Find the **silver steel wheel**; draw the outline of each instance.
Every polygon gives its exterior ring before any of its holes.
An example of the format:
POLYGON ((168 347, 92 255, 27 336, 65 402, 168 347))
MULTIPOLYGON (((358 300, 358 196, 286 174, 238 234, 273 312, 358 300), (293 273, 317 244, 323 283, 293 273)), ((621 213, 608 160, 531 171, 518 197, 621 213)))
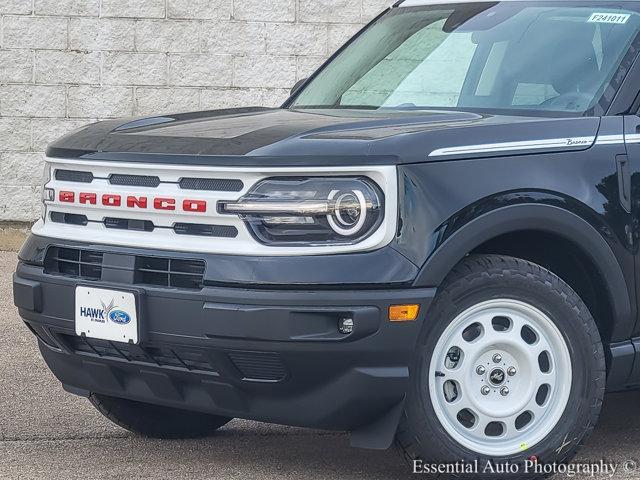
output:
POLYGON ((440 337, 432 354, 429 372, 429 386, 432 405, 439 420, 447 432, 463 446, 477 453, 490 456, 506 456, 521 452, 535 445, 545 438, 558 423, 567 405, 572 381, 572 367, 568 348, 559 330, 547 315, 531 305, 511 299, 498 299, 484 302, 469 308, 454 319, 440 337))

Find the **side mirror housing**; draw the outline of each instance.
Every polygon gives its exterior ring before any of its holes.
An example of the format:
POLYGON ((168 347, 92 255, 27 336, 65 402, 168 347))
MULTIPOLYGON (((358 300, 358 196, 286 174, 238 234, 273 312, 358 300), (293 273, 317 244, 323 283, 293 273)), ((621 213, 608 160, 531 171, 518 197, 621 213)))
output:
POLYGON ((309 78, 304 78, 295 83, 290 92, 290 95, 294 95, 302 86, 308 79, 309 78))

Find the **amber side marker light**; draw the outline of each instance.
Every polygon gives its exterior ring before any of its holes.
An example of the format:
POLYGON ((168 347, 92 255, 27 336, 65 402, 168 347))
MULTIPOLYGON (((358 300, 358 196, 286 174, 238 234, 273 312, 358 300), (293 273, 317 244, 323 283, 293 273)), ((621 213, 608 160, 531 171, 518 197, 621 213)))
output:
POLYGON ((394 305, 389 307, 389 321, 396 322, 415 321, 419 313, 420 308, 420 304, 409 304, 407 305, 394 305))

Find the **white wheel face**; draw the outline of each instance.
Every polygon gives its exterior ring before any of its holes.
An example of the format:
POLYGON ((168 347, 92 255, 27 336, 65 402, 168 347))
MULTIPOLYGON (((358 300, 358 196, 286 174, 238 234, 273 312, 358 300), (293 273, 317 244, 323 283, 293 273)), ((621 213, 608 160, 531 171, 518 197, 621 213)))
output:
POLYGON ((484 302, 467 309, 453 320, 438 340, 431 359, 429 371, 430 398, 437 417, 450 436, 463 446, 479 454, 496 457, 519 453, 535 445, 545 438, 558 423, 567 405, 572 383, 572 367, 568 348, 562 334, 548 316, 533 306, 511 299, 498 299, 484 302))

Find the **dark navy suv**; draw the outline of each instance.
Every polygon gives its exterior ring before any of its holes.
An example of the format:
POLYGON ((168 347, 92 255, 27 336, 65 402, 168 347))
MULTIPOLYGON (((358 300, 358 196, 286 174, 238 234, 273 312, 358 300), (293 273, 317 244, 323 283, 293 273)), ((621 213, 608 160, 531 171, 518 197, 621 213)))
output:
POLYGON ((385 11, 295 90, 281 109, 249 108, 108 121, 87 126, 48 146, 41 218, 22 249, 14 283, 15 302, 28 328, 36 335, 44 359, 68 392, 87 397, 107 418, 132 431, 155 437, 207 436, 234 417, 299 426, 350 431, 353 446, 384 449, 396 444, 415 465, 442 473, 457 462, 504 462, 516 466, 513 476, 527 476, 527 465, 569 462, 598 419, 604 392, 640 386, 638 291, 640 192, 640 1, 520 1, 472 2, 405 0, 385 11))

